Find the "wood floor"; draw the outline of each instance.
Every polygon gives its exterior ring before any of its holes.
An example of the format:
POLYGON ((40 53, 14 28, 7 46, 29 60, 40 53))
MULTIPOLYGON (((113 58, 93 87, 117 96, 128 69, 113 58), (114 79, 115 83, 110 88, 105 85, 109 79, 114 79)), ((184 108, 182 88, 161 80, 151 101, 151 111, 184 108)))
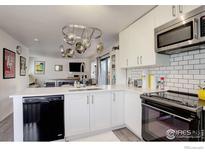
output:
MULTIPOLYGON (((13 141, 13 114, 11 114, 11 115, 7 117, 7 118, 0 122, 0 142, 3 141, 13 141)), ((114 130, 113 133, 118 137, 120 141, 130 141, 128 142, 133 141, 139 141, 141 140, 128 129, 126 128, 122 128, 120 129, 114 130)))
POLYGON ((10 115, 2 121, 0 123, 0 141, 13 141, 13 114, 10 115))

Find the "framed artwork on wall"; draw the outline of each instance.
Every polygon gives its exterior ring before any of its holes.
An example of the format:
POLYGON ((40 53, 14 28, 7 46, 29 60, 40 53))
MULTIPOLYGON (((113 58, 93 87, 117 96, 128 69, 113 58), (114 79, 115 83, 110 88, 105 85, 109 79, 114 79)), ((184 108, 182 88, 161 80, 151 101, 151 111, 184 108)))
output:
POLYGON ((26 64, 26 58, 22 56, 20 56, 20 76, 26 76, 26 67, 27 69, 26 64))
POLYGON ((45 61, 35 61, 34 64, 34 70, 35 74, 45 74, 45 61))
POLYGON ((16 56, 15 52, 12 51, 8 49, 4 48, 3 49, 3 79, 8 79, 15 78, 15 70, 16 60, 16 56))

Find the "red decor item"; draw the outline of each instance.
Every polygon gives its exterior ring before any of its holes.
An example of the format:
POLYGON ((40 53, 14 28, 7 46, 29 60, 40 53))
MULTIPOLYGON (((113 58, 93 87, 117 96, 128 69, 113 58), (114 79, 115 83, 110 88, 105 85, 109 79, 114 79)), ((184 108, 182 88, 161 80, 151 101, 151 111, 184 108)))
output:
POLYGON ((15 64, 16 66, 15 60, 16 56, 15 52, 9 50, 5 48, 3 48, 3 78, 6 79, 15 78, 15 64))

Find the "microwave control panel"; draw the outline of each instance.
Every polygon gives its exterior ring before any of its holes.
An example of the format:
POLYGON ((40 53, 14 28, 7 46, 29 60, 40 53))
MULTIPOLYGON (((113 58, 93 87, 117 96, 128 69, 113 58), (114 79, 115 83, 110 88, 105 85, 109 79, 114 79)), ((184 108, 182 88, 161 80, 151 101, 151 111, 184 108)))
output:
POLYGON ((205 16, 202 16, 200 19, 200 31, 201 29, 200 33, 201 37, 204 37, 205 35, 205 16))

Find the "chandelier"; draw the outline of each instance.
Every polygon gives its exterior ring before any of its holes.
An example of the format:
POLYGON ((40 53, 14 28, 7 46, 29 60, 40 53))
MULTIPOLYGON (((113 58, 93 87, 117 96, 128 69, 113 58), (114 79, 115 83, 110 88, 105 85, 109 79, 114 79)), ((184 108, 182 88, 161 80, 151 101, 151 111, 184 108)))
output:
POLYGON ((102 32, 99 28, 93 27, 88 27, 81 25, 74 25, 72 24, 68 26, 64 26, 62 29, 62 32, 64 44, 66 44, 66 49, 64 45, 60 45, 60 50, 62 57, 72 58, 76 52, 79 54, 83 54, 91 46, 92 40, 97 40, 98 42, 96 46, 96 49, 97 53, 101 53, 102 52, 104 48, 102 40, 102 32))

